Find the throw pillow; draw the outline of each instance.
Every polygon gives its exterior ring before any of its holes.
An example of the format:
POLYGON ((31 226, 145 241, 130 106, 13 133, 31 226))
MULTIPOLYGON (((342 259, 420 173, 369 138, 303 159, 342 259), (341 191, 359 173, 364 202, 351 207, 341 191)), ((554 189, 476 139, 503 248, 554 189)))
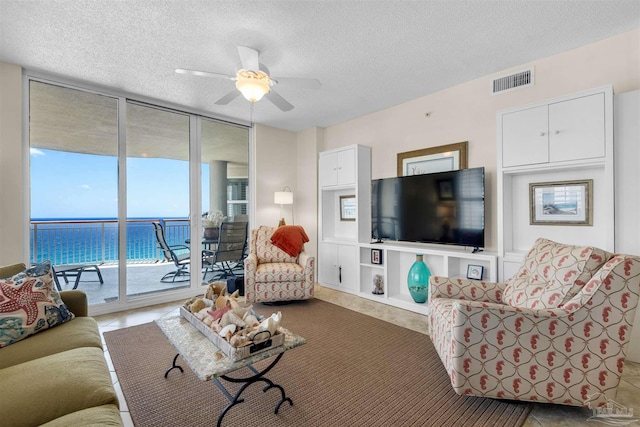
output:
POLYGON ((503 295, 503 302, 515 307, 538 308, 555 308, 560 307, 578 293, 594 274, 611 256, 608 252, 594 247, 576 246, 557 243, 547 239, 539 238, 528 253, 518 273, 506 281, 507 285, 503 295))
POLYGON ((37 264, 28 269, 9 278, 0 280, 0 348, 7 346, 47 329, 66 322, 75 317, 63 302, 55 288, 51 265, 48 261, 41 264, 37 264))

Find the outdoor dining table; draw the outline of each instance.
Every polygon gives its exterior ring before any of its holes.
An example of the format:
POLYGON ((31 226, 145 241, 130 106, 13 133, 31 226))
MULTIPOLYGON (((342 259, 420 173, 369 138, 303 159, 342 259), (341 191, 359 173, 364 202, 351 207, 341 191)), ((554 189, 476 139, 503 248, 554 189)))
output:
MULTIPOLYGON (((204 249, 211 250, 218 244, 218 239, 203 239, 201 243, 202 243, 204 249)), ((186 239, 185 242, 189 246, 191 242, 191 239, 186 239)))

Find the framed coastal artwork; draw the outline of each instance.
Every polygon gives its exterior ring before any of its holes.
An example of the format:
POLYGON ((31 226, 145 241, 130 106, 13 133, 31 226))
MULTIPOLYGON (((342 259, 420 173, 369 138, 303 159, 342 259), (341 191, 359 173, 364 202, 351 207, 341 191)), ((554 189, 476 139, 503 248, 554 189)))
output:
POLYGON ((356 199, 355 195, 347 195, 345 196, 340 196, 340 221, 356 221, 356 199))
POLYGON ((397 177, 449 171, 467 168, 467 153, 468 141, 463 142, 400 153, 397 154, 397 177))
POLYGON ((530 183, 530 225, 568 225, 589 226, 593 224, 592 212, 593 208, 593 180, 587 180, 566 181, 556 182, 530 183))

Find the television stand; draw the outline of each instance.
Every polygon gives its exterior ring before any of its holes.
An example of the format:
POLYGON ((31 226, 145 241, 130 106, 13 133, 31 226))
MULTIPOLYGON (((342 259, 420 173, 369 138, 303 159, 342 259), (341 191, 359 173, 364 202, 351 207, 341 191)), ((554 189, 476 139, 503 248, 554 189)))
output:
MULTIPOLYGON (((444 245, 435 245, 429 246, 417 243, 389 241, 385 240, 383 245, 372 243, 357 243, 356 259, 345 262, 342 266, 342 283, 337 280, 338 272, 335 273, 336 280, 332 282, 326 280, 326 274, 318 281, 322 286, 357 295, 363 298, 422 314, 428 314, 429 303, 416 303, 410 295, 407 284, 408 272, 416 260, 416 255, 423 255, 423 260, 433 276, 439 276, 466 279, 469 265, 483 266, 482 281, 497 282, 498 275, 496 254, 489 252, 470 253, 472 246, 452 248, 444 245), (345 269, 349 267, 349 262, 356 265, 358 272, 352 272, 351 279, 345 279, 345 269), (381 282, 384 293, 378 294, 371 293, 381 282), (373 255, 372 251, 381 252, 373 255)), ((334 249, 330 247, 327 252, 334 249)))
POLYGON ((478 248, 480 247, 474 247, 474 250, 473 248, 472 253, 475 253, 473 254, 480 252, 484 251, 483 250, 483 249, 478 248))

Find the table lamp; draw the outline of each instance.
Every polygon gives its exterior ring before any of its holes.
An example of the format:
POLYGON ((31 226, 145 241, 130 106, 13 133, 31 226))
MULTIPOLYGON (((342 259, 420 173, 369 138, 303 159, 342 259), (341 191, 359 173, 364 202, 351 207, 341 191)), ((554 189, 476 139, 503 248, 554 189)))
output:
POLYGON ((274 204, 280 204, 280 216, 281 218, 279 222, 278 227, 283 226, 281 225, 286 225, 283 215, 283 205, 293 205, 293 194, 287 185, 282 191, 274 193, 274 204))

